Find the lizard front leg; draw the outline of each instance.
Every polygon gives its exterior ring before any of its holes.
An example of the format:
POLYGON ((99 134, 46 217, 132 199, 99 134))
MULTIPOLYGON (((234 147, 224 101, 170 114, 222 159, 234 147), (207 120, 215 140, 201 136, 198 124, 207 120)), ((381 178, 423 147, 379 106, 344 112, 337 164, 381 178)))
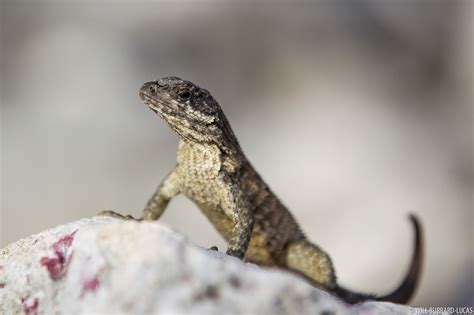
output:
POLYGON ((161 182, 156 191, 149 200, 146 205, 143 211, 143 219, 153 221, 159 219, 165 210, 170 200, 177 195, 180 191, 179 177, 175 169, 172 172, 168 174, 166 178, 161 182))
POLYGON ((230 189, 228 189, 222 202, 222 209, 232 220, 234 224, 226 253, 229 255, 242 259, 247 251, 252 234, 254 222, 254 215, 250 203, 240 190, 236 189, 236 186, 230 185, 230 189))
POLYGON ((108 210, 101 211, 98 215, 115 217, 126 220, 137 220, 135 221, 150 220, 150 221, 157 220, 162 215, 168 204, 171 198, 175 196, 180 192, 178 176, 175 170, 168 174, 166 178, 161 182, 156 191, 149 200, 145 207, 143 211, 143 217, 137 219, 130 215, 125 216, 116 212, 108 210))

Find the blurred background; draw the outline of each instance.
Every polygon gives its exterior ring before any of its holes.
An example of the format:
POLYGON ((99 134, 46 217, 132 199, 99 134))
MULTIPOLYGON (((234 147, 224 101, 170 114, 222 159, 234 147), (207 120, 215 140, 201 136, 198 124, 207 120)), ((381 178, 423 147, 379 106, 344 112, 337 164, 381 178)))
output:
MULTIPOLYGON (((28 235, 56 225, 91 216, 104 208, 137 215, 162 178, 175 166, 178 137, 140 101, 137 92, 143 82, 169 75, 181 76, 209 90, 222 105, 247 156, 275 192, 292 211, 310 238, 331 254, 341 283, 351 289, 382 293, 392 290, 404 276, 412 253, 413 232, 407 218, 409 211, 419 215, 425 229, 426 257, 421 285, 412 304, 420 306, 465 306, 474 304, 473 187, 473 60, 474 2, 465 1, 281 1, 277 2, 181 1, 0 1, 1 34, 1 247, 28 235)), ((225 251, 226 245, 194 204, 181 196, 173 200, 161 220, 187 235, 192 242, 207 247, 214 245, 225 251)))

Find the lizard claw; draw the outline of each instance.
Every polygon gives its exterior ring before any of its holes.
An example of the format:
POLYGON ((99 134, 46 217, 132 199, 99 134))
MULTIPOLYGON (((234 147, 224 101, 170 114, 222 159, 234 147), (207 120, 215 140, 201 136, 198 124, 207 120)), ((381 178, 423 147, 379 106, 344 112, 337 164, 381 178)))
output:
POLYGON ((138 222, 143 220, 142 218, 136 219, 138 218, 135 218, 131 215, 127 215, 125 216, 116 212, 109 210, 103 210, 98 213, 98 216, 107 216, 116 218, 124 220, 131 220, 138 221, 138 222))

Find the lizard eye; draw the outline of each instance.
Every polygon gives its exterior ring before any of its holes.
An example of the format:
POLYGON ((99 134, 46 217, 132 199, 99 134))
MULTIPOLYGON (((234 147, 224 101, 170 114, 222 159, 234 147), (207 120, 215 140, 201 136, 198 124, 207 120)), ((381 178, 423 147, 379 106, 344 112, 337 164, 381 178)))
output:
POLYGON ((185 91, 180 91, 178 94, 178 98, 181 100, 186 101, 184 100, 189 100, 191 97, 191 92, 188 90, 183 90, 185 91))

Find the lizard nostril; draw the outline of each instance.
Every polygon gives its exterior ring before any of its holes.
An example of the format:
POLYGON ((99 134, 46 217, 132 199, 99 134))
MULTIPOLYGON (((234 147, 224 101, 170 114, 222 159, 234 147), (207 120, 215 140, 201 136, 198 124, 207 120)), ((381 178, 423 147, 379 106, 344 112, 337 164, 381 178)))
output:
POLYGON ((148 89, 151 94, 155 94, 157 92, 157 88, 153 85, 150 85, 148 89))

